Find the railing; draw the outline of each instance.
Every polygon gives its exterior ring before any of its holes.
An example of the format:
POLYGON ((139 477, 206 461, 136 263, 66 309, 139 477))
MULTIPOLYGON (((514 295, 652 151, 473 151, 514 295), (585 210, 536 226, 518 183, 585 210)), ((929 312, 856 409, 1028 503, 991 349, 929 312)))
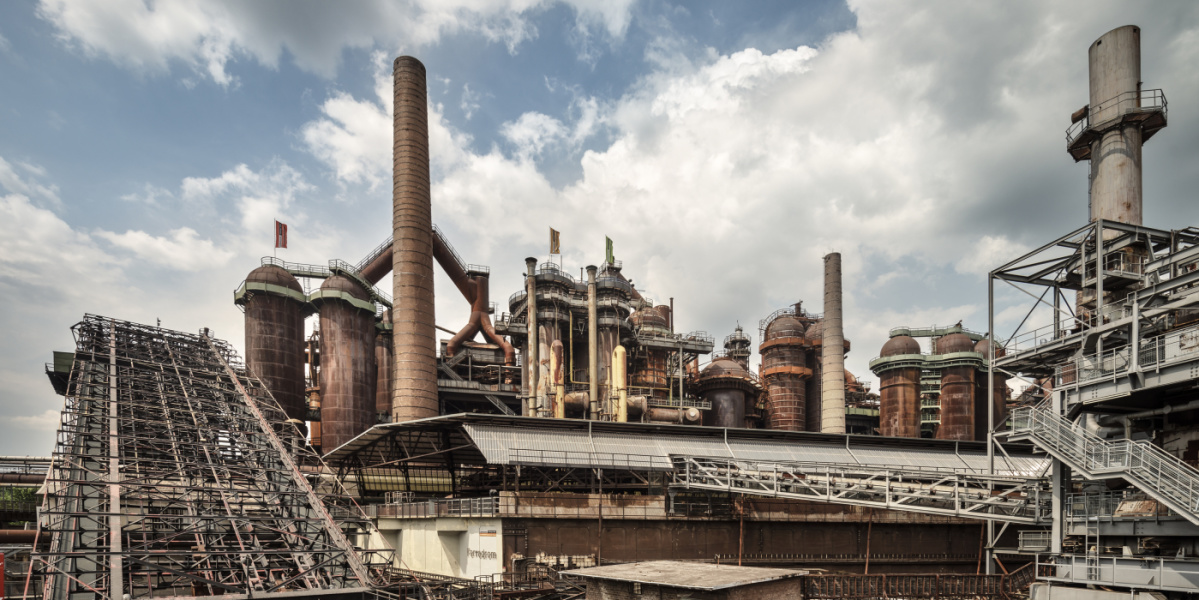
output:
POLYGON ((1124 557, 1117 555, 1037 555, 1036 567, 1038 579, 1079 584, 1138 588, 1144 590, 1183 591, 1190 593, 1195 591, 1195 582, 1199 576, 1199 564, 1192 560, 1147 556, 1124 557))
POLYGON ((1023 552, 1045 552, 1049 551, 1051 546, 1052 534, 1050 531, 1037 530, 1020 530, 1018 538, 1018 549, 1023 552))
POLYGON ((1109 441, 1092 434, 1058 414, 1044 402, 1039 406, 1019 408, 1013 411, 1010 420, 1013 433, 1024 433, 1030 436, 1034 443, 1092 478, 1105 474, 1118 475, 1128 480, 1146 493, 1175 510, 1192 522, 1199 523, 1199 471, 1148 442, 1124 440, 1109 441))
POLYGON ((1078 334, 1091 326, 1079 317, 1070 317, 1061 321, 1057 326, 1052 324, 1033 329, 1016 334, 1005 343, 1004 348, 1009 354, 1029 350, 1049 343, 1056 340, 1078 334))
POLYGON ((329 262, 329 270, 332 272, 341 272, 350 277, 360 284, 369 292, 381 299, 387 304, 392 304, 392 299, 390 295, 368 282, 354 266, 343 260, 339 259, 331 259, 329 262))
POLYGON ((567 467, 588 466, 599 466, 639 471, 671 471, 674 465, 667 458, 657 455, 641 455, 618 453, 531 449, 509 449, 510 463, 540 466, 563 466, 567 467))
POLYGON ((1131 365, 1130 348, 1127 346, 1089 355, 1068 361, 1055 367, 1055 388, 1061 388, 1119 376, 1127 373, 1131 365))
POLYGON ((372 505, 373 511, 372 517, 405 518, 466 517, 478 518, 483 517, 494 517, 499 515, 499 504, 498 497, 492 497, 452 499, 436 499, 372 505))
POLYGON ((959 325, 949 326, 943 326, 932 325, 923 327, 915 327, 901 326, 893 328, 889 331, 889 337, 895 337, 901 335, 905 335, 913 337, 940 337, 951 333, 962 332, 973 338, 983 339, 986 334, 964 328, 959 325))
POLYGON ((1138 363, 1142 369, 1151 369, 1173 363, 1196 359, 1199 352, 1199 326, 1194 326, 1146 339, 1142 342, 1139 352, 1138 363))
POLYGON ((434 235, 441 239, 444 246, 449 252, 461 270, 466 271, 467 267, 465 262, 462 259, 443 232, 436 224, 432 224, 432 230, 434 235))
POLYGON ((1125 92, 1103 102, 1096 106, 1088 107, 1088 111, 1084 118, 1070 126, 1066 131, 1067 146, 1071 145, 1083 134, 1090 129, 1102 127, 1130 113, 1161 111, 1164 115, 1167 111, 1167 103, 1163 90, 1159 89, 1152 89, 1125 92))
POLYGON ((326 266, 288 262, 273 256, 271 257, 262 257, 261 262, 262 265, 272 265, 280 267, 297 276, 318 277, 328 277, 333 274, 326 266))
POLYGON ((362 271, 370 264, 385 252, 393 244, 393 236, 389 235, 384 242, 383 242, 366 255, 359 263, 354 266, 354 269, 358 271, 362 271))

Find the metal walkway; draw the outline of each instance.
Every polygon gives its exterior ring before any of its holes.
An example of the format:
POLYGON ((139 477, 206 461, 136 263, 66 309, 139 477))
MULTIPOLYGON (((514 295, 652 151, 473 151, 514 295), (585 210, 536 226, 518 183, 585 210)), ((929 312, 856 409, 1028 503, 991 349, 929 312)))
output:
POLYGON ((1046 401, 1037 406, 1016 409, 1011 416, 1012 428, 1008 440, 1028 440, 1087 479, 1107 479, 1122 478, 1193 523, 1199 525, 1199 471, 1152 444, 1128 440, 1109 441, 1092 434, 1059 414, 1046 401))
POLYGON ((950 471, 910 466, 886 468, 811 462, 783 462, 673 455, 674 468, 672 485, 676 487, 825 502, 1023 524, 1047 523, 1051 520, 1050 497, 1047 480, 1039 478, 1023 478, 1009 475, 987 475, 972 471, 950 471))

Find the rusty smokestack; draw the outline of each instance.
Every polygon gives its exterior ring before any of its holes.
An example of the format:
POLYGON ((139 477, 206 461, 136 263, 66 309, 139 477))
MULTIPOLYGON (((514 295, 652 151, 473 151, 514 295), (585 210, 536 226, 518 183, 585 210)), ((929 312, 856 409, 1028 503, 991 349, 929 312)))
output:
POLYGON ((824 288, 824 312, 822 334, 822 387, 821 400, 822 420, 821 431, 827 433, 845 433, 845 393, 844 342, 842 313, 841 254, 834 252, 824 256, 825 269, 824 288))
POLYGON ((394 61, 393 180, 393 293, 394 390, 392 404, 393 422, 399 422, 437 416, 439 408, 437 391, 433 256, 426 79, 425 66, 415 58, 403 55, 394 61))
POLYGON ((538 380, 540 372, 539 351, 539 330, 537 322, 535 275, 536 263, 536 258, 529 256, 526 260, 527 271, 526 286, 527 339, 525 356, 528 382, 527 391, 528 395, 526 411, 526 416, 538 416, 539 403, 538 386, 538 380))
POLYGON ((1096 135, 1090 150, 1091 163, 1090 220, 1104 219, 1136 225, 1142 225, 1142 152, 1143 134, 1141 121, 1124 119, 1125 115, 1141 111, 1140 29, 1132 24, 1108 31, 1091 45, 1088 53, 1090 90, 1088 110, 1089 124, 1096 135))
POLYGON ((589 389, 589 410, 587 418, 592 419, 597 419, 599 414, 598 357, 598 335, 596 265, 586 266, 588 283, 588 373, 589 389))

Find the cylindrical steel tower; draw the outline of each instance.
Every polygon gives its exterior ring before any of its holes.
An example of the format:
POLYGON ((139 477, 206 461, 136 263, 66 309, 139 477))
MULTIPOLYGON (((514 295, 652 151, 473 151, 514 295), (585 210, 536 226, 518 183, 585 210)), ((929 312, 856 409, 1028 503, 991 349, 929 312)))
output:
POLYGON ((376 384, 375 405, 376 419, 391 419, 391 407, 393 394, 392 387, 394 364, 394 349, 391 330, 387 326, 392 324, 391 309, 383 311, 380 323, 384 327, 377 328, 375 339, 375 355, 377 379, 376 384))
MULTIPOLYGON (((630 386, 655 390, 654 395, 668 396, 668 351, 656 348, 642 350, 630 375, 630 386)), ((654 336, 669 336, 669 317, 655 307, 646 306, 634 312, 628 319, 638 332, 654 336)))
POLYGON ((821 368, 822 385, 821 400, 822 422, 821 431, 827 433, 845 433, 845 398, 844 359, 845 353, 842 314, 841 254, 834 252, 825 256, 823 337, 821 368))
MULTIPOLYGON (((986 361, 976 375, 975 430, 975 439, 986 440, 987 424, 987 389, 988 371, 987 366, 991 358, 991 348, 995 348, 997 357, 1005 356, 1005 350, 997 344, 984 340, 979 341, 975 346, 974 351, 982 354, 986 361)), ((1007 385, 1008 377, 998 370, 994 374, 994 423, 997 428, 1007 420, 1007 404, 1009 389, 1007 385)))
POLYGON ((724 348, 727 356, 731 359, 735 361, 745 369, 749 368, 749 359, 751 352, 752 339, 744 333, 743 328, 738 324, 735 329, 734 333, 726 337, 724 341, 724 348))
MULTIPOLYGON (((941 421, 936 435, 937 439, 956 440, 976 440, 975 423, 975 383, 976 365, 961 365, 942 368, 941 375, 940 413, 941 421)), ((955 332, 938 338, 935 344, 935 353, 943 356, 956 353, 973 353, 975 344, 965 333, 955 332)))
POLYGON ((246 279, 246 294, 243 300, 245 311, 245 338, 246 364, 269 390, 289 418, 304 420, 306 412, 304 365, 304 320, 310 309, 305 300, 302 288, 294 276, 279 266, 265 264, 249 273, 246 279))
POLYGON ((540 344, 539 339, 538 315, 536 297, 536 258, 529 256, 526 260, 527 273, 526 278, 526 312, 527 332, 525 352, 526 392, 528 396, 525 408, 525 416, 537 416, 539 405, 539 389, 540 369, 539 352, 540 344))
MULTIPOLYGON (((880 435, 890 437, 920 437, 920 379, 922 370, 919 365, 909 366, 897 364, 886 369, 878 368, 875 372, 880 378, 880 435)), ((905 335, 890 338, 884 345, 880 353, 880 358, 908 355, 921 355, 921 349, 918 342, 913 338, 905 335)))
POLYGON ((597 419, 600 409, 599 386, 598 335, 597 295, 596 280, 597 267, 593 266, 586 266, 587 278, 588 310, 588 339, 587 343, 588 353, 588 381, 589 385, 588 400, 588 419, 597 419))
POLYGON ((753 388, 747 372, 736 362, 727 358, 721 358, 714 361, 702 371, 697 388, 702 397, 711 403, 711 409, 705 413, 703 419, 704 425, 731 428, 742 428, 746 426, 745 420, 747 397, 747 392, 753 388))
POLYGON ((809 343, 805 338, 805 326, 796 315, 802 312, 797 305, 793 311, 779 313, 765 321, 762 336, 763 341, 759 349, 762 359, 761 374, 768 391, 767 406, 767 427, 771 429, 802 431, 806 429, 806 380, 812 375, 806 361, 806 347, 809 343))
POLYGON ((336 275, 325 280, 320 289, 319 301, 321 340, 322 451, 329 452, 371 427, 378 420, 375 416, 376 392, 374 306, 365 290, 356 282, 342 275, 336 275))
POLYGON ((429 168, 426 74, 423 64, 413 57, 403 56, 394 61, 393 211, 393 296, 396 309, 393 315, 394 361, 395 365, 392 407, 393 421, 398 422, 436 416, 439 411, 437 388, 432 225, 429 168))

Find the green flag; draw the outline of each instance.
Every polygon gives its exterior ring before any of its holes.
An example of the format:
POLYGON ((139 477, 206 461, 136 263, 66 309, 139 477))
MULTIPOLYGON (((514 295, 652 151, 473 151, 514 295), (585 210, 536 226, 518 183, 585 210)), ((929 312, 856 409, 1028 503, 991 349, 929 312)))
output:
POLYGON ((614 264, 615 260, 614 258, 613 241, 606 236, 605 238, 606 242, 606 262, 609 264, 614 264))

